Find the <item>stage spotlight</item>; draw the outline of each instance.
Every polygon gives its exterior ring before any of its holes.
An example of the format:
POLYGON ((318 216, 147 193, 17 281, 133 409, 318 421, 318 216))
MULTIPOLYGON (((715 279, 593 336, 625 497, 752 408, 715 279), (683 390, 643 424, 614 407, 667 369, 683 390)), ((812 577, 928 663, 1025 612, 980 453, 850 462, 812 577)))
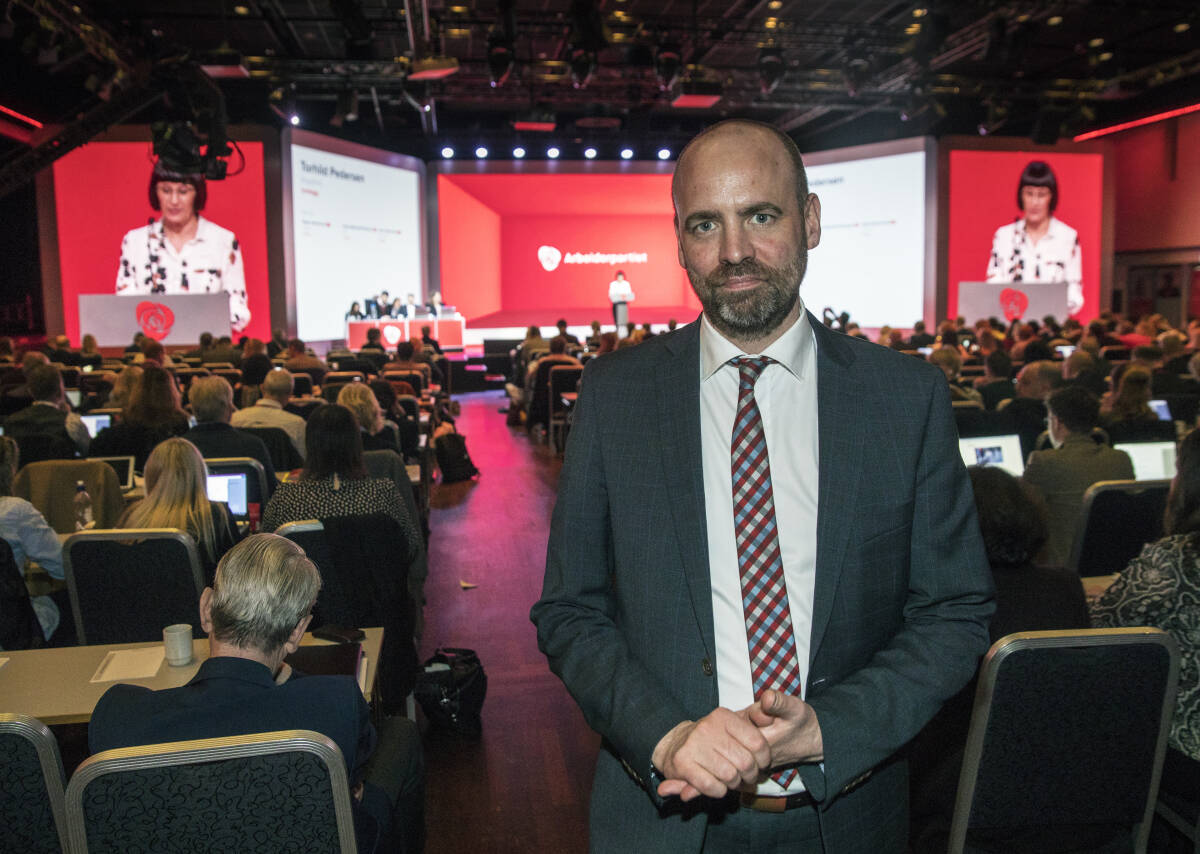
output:
POLYGON ((523 159, 526 154, 525 148, 519 146, 512 149, 512 156, 516 159, 523 159))
POLYGON ((479 159, 486 159, 489 153, 487 148, 483 146, 480 146, 475 149, 475 156, 479 159))
POLYGON ((288 119, 291 125, 295 126, 299 125, 301 120, 299 115, 295 113, 291 113, 288 119))
POLYGON ((632 159, 634 155, 634 151, 630 148, 623 148, 620 153, 621 159, 627 160, 632 159))
POLYGON ((597 150, 593 147, 589 147, 584 150, 584 154, 585 158, 589 159, 594 159, 597 155, 597 150))
POLYGON ((560 148, 552 146, 547 149, 546 154, 547 158, 552 159, 557 159, 560 155, 560 148))
POLYGON ((667 160, 671 157, 671 153, 670 149, 664 147, 658 150, 657 155, 659 160, 667 160))
POLYGON ((446 146, 441 149, 441 156, 445 159, 450 159, 454 157, 455 151, 451 146, 446 146))

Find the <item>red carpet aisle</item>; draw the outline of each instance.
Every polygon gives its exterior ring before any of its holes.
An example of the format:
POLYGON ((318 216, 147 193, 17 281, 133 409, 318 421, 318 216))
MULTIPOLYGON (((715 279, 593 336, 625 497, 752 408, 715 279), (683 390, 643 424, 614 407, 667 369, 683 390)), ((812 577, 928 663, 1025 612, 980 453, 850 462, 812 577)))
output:
POLYGON ((528 611, 540 592, 551 512, 561 463, 547 447, 527 440, 523 429, 505 427, 505 417, 496 411, 507 400, 500 391, 461 395, 462 412, 457 424, 482 475, 478 482, 434 487, 423 659, 439 645, 477 649, 489 679, 481 742, 472 743, 434 736, 426 738, 429 854, 551 851, 566 854, 586 851, 587 802, 598 739, 587 727, 580 713, 539 652, 528 611), (477 584, 476 589, 462 590, 460 580, 477 584))

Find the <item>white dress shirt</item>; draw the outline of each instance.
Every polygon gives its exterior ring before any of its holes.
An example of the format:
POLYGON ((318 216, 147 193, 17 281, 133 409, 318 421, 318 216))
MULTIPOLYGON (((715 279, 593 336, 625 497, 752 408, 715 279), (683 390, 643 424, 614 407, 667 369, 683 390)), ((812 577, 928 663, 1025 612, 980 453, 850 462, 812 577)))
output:
POLYGON ((163 233, 162 220, 152 221, 147 225, 127 232, 121 243, 121 256, 116 279, 116 294, 121 295, 154 294, 199 294, 226 291, 229 297, 230 325, 234 332, 242 331, 250 320, 241 247, 234 233, 199 216, 196 235, 177 252, 163 233))
POLYGON ((609 286, 609 298, 612 303, 633 301, 635 297, 631 285, 628 280, 614 279, 609 286))
POLYGON ((1081 251, 1076 230, 1051 216, 1045 235, 1035 242, 1028 237, 1024 218, 1001 227, 995 233, 987 271, 987 281, 997 283, 1031 282, 1042 283, 1066 283, 1068 287, 1068 307, 1073 314, 1083 306, 1082 287, 1081 251))
POLYGON ((279 428, 284 430, 303 461, 305 457, 306 433, 306 423, 304 419, 290 412, 285 411, 280 403, 273 398, 263 397, 256 401, 254 405, 239 410, 233 413, 230 423, 234 428, 247 427, 253 428, 260 427, 279 428))
MULTIPOLYGON (((704 315, 700 332, 700 392, 702 455, 720 706, 737 710, 752 704, 754 696, 734 527, 731 464, 731 437, 738 402, 739 370, 728 360, 745 355, 767 355, 778 364, 768 365, 754 385, 767 443, 776 518, 801 683, 807 680, 815 583, 819 461, 817 403, 816 343, 801 302, 801 314, 797 322, 761 354, 747 354, 719 334, 704 315)), ((785 790, 769 778, 758 787, 759 794, 779 795, 785 790)), ((797 775, 786 791, 801 792, 804 787, 797 775)))

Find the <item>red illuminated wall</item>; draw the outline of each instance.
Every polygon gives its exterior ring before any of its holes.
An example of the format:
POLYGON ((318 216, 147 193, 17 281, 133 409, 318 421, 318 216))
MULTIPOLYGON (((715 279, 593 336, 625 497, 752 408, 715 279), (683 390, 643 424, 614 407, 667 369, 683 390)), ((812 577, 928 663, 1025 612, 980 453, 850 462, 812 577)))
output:
POLYGON ((1123 132, 1112 137, 1115 172, 1117 225, 1115 235, 1115 250, 1119 252, 1200 246, 1200 114, 1193 113, 1168 122, 1162 122, 1123 132), (1171 124, 1175 125, 1176 139, 1171 139, 1171 124), (1169 168, 1174 158, 1174 172, 1169 168))
POLYGON ((1078 232, 1082 254, 1083 289, 1085 304, 1079 316, 1083 320, 1095 317, 1099 310, 1103 184, 1103 157, 1099 154, 1066 154, 1046 152, 954 150, 950 152, 947 315, 956 316, 959 281, 984 281, 996 229, 1021 217, 1016 198, 1019 176, 1031 160, 1044 160, 1054 169, 1058 184, 1058 204, 1054 216, 1078 232))
MULTIPOLYGON (((59 159, 53 166, 65 332, 74 341, 79 342, 78 295, 114 292, 122 238, 127 231, 144 225, 157 214, 149 206, 147 191, 152 164, 149 142, 94 142, 59 159)), ((235 233, 241 243, 251 321, 244 334, 267 340, 270 335, 268 268, 262 142, 239 142, 247 161, 244 171, 223 181, 207 182, 208 197, 203 216, 235 233)))
POLYGON ((549 309, 602 309, 608 305, 607 288, 617 269, 623 269, 637 296, 633 307, 658 306, 700 308, 677 261, 669 175, 619 174, 520 174, 456 175, 439 175, 438 199, 442 294, 445 301, 458 307, 468 320, 496 311, 534 312, 549 309), (567 253, 645 253, 646 263, 568 263, 567 253), (550 247, 561 256, 557 267, 548 270, 538 257, 541 247, 550 247))

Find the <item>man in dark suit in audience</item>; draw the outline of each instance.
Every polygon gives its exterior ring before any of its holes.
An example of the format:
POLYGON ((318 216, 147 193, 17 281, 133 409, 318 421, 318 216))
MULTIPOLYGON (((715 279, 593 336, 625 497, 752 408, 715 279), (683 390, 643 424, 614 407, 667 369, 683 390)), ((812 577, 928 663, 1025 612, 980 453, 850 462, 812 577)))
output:
POLYGON ((980 393, 985 409, 995 411, 1001 400, 1014 398, 1015 388, 1011 378, 1012 359, 1002 349, 993 349, 984 360, 985 374, 974 382, 976 390, 980 393))
POLYGON ((1045 427, 1046 411, 1045 398, 1062 384, 1061 370, 1053 361, 1043 360, 1026 364, 1018 374, 1015 385, 1016 395, 1003 409, 1016 424, 1021 440, 1022 454, 1026 456, 1032 451, 1037 438, 1045 427))
POLYGON ((198 377, 189 388, 189 402, 198 423, 182 436, 197 446, 204 458, 248 457, 260 461, 266 476, 268 497, 273 493, 277 484, 274 466, 266 446, 261 439, 232 427, 230 421, 234 411, 232 386, 222 377, 198 377))
POLYGON ((532 610, 541 649, 603 741, 592 790, 590 834, 592 852, 904 852, 908 775, 898 751, 970 677, 986 647, 992 589, 943 374, 929 364, 828 329, 804 308, 799 294, 809 252, 820 239, 820 201, 808 189, 799 152, 790 138, 768 125, 736 119, 703 131, 680 155, 673 181, 679 259, 704 309, 698 322, 591 361, 585 370, 553 517, 542 597, 532 610))
POLYGON ((1099 400, 1081 387, 1068 386, 1050 395, 1047 402, 1049 437, 1055 448, 1032 453, 1022 479, 1036 489, 1047 503, 1049 530, 1043 563, 1054 566, 1065 566, 1077 531, 1084 493, 1094 483, 1104 480, 1134 479, 1133 465, 1128 455, 1094 439, 1090 434, 1099 422, 1099 400))
POLYGON ((310 622, 321 581, 317 568, 297 545, 275 534, 255 534, 230 550, 219 563, 212 587, 204 589, 200 603, 200 624, 209 637, 209 655, 190 682, 179 688, 155 691, 140 686, 117 684, 100 698, 89 722, 89 744, 92 752, 156 743, 302 729, 324 734, 338 745, 347 766, 360 851, 420 852, 424 842, 424 771, 419 736, 411 720, 385 717, 379 733, 371 722, 368 707, 353 676, 307 676, 292 671, 283 659, 297 649, 310 622))
POLYGON ((25 439, 34 435, 50 437, 61 440, 59 444, 69 451, 73 447, 81 455, 87 455, 90 442, 90 434, 77 413, 71 412, 66 400, 61 375, 58 369, 48 364, 35 364, 25 371, 29 393, 33 400, 32 404, 9 416, 4 423, 5 433, 20 443, 25 439))
POLYGON ((936 337, 926 331, 926 326, 923 320, 919 320, 914 323, 912 336, 909 338, 908 345, 910 349, 914 349, 931 346, 935 343, 936 337))

